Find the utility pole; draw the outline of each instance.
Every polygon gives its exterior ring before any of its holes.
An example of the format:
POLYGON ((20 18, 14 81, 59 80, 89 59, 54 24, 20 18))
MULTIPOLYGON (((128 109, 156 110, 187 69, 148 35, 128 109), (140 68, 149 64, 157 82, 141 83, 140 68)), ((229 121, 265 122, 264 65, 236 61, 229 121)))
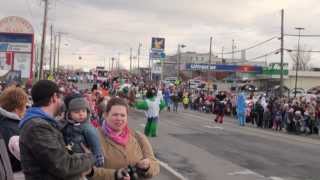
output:
POLYGON ((232 39, 232 64, 234 61, 234 51, 235 47, 234 43, 234 39, 232 39))
POLYGON ((138 72, 140 75, 140 52, 142 44, 140 43, 139 42, 138 51, 138 58, 137 56, 138 60, 138 72))
POLYGON ((55 74, 56 70, 56 59, 57 49, 56 45, 57 37, 58 36, 54 35, 54 40, 53 55, 53 71, 55 74))
POLYGON ((150 50, 149 52, 149 66, 148 64, 149 68, 149 80, 152 80, 152 72, 151 65, 151 61, 150 50))
POLYGON ((41 49, 40 66, 40 79, 43 79, 43 66, 45 50, 46 33, 47 23, 48 4, 48 0, 43 0, 45 4, 44 7, 44 12, 43 27, 42 36, 41 49))
POLYGON ((132 48, 130 48, 130 73, 132 73, 132 48))
POLYGON ((224 56, 224 47, 222 47, 221 54, 221 64, 224 60, 223 61, 224 56))
POLYGON ((212 39, 214 38, 210 37, 210 42, 209 55, 209 65, 211 65, 212 51, 212 39))
POLYGON ((111 71, 113 71, 114 65, 114 57, 111 58, 112 62, 111 71))
POLYGON ((59 65, 60 67, 60 53, 61 39, 61 32, 58 32, 58 52, 57 65, 57 69, 58 73, 60 69, 59 65))
POLYGON ((304 28, 298 27, 294 28, 299 31, 298 40, 298 50, 297 54, 296 67, 295 83, 295 90, 294 97, 296 98, 297 91, 297 87, 298 73, 299 62, 300 56, 300 42, 301 30, 304 30, 304 28))
POLYGON ((57 32, 58 38, 58 49, 57 64, 57 68, 56 68, 59 73, 59 67, 60 69, 59 65, 60 67, 60 54, 61 40, 61 36, 64 35, 68 34, 69 33, 61 32, 57 32))
POLYGON ((50 56, 49 60, 50 58, 49 63, 50 74, 52 74, 53 70, 52 72, 52 48, 53 34, 53 26, 51 23, 50 30, 50 56))
POLYGON ((282 9, 281 12, 281 39, 280 56, 281 59, 280 64, 280 97, 284 96, 283 95, 283 67, 284 50, 284 9, 282 9))
POLYGON ((118 57, 117 66, 118 72, 120 72, 120 53, 118 53, 118 57))
MULTIPOLYGON (((210 41, 209 54, 209 66, 211 65, 212 51, 212 37, 210 37, 210 41)), ((207 80, 209 80, 210 68, 209 68, 207 74, 207 80)))
POLYGON ((39 54, 40 50, 38 49, 40 49, 38 44, 37 41, 35 47, 36 53, 35 51, 36 57, 35 56, 36 60, 35 61, 36 65, 35 63, 36 68, 36 72, 37 72, 35 75, 35 79, 40 79, 40 73, 39 58, 39 54))
POLYGON ((180 78, 179 79, 180 73, 180 44, 178 44, 177 55, 177 66, 178 64, 177 69, 177 74, 176 72, 177 76, 178 81, 180 78))

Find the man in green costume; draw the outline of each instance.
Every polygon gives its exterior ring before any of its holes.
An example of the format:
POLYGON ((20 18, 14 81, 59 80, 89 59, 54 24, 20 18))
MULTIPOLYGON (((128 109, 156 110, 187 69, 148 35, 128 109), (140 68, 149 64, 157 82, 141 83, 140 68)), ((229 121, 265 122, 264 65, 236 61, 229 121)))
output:
POLYGON ((157 128, 159 120, 159 113, 163 108, 164 110, 165 104, 163 100, 161 92, 160 94, 159 92, 157 96, 157 90, 154 88, 152 88, 147 91, 145 100, 141 100, 137 102, 136 101, 135 107, 138 109, 145 110, 146 112, 147 122, 144 132, 146 136, 151 137, 156 137, 157 135, 157 128))

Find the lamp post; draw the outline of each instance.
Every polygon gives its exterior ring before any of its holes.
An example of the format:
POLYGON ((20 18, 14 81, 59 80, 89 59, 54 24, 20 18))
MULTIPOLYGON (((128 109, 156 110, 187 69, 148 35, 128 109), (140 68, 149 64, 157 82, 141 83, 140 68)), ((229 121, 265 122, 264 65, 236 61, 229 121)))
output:
POLYGON ((178 44, 178 51, 177 49, 178 53, 177 58, 178 61, 177 62, 178 66, 177 71, 177 78, 180 79, 180 72, 181 66, 180 68, 181 60, 181 48, 185 48, 187 46, 183 44, 178 44))
POLYGON ((299 62, 300 56, 299 58, 300 54, 300 39, 301 31, 305 29, 301 27, 297 27, 294 29, 298 30, 299 34, 298 32, 298 49, 296 63, 296 68, 295 83, 295 88, 294 97, 296 98, 297 91, 297 87, 298 73, 299 62))

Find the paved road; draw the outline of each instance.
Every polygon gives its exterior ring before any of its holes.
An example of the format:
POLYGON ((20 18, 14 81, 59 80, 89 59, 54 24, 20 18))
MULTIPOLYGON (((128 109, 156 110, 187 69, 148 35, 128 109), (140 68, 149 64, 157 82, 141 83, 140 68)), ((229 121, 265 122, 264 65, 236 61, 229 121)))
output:
MULTIPOLYGON (((160 129, 159 137, 150 139, 158 158, 167 163, 188 179, 205 180, 219 179, 228 180, 315 180, 320 180, 320 140, 274 132, 271 131, 245 127, 238 127, 233 119, 228 118, 223 125, 212 123, 213 115, 210 115, 196 112, 184 111, 177 114, 165 112, 161 113, 160 120, 160 129)), ((130 126, 142 132, 145 121, 143 112, 132 111, 130 114, 130 126)))

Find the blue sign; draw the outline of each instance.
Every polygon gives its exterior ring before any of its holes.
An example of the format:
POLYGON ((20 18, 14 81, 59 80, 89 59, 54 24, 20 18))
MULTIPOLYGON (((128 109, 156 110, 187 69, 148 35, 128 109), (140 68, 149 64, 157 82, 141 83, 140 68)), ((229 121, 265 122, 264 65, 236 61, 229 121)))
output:
POLYGON ((0 44, 0 52, 6 52, 8 48, 8 44, 0 44))
POLYGON ((209 71, 228 72, 240 72, 247 73, 252 72, 260 74, 262 73, 262 67, 258 66, 244 65, 235 65, 217 64, 210 65, 208 64, 186 64, 186 70, 192 70, 209 71))
POLYGON ((0 42, 4 42, 21 43, 32 43, 33 41, 33 36, 29 34, 12 34, 4 33, 0 33, 0 42))
POLYGON ((150 54, 150 59, 157 59, 155 60, 160 59, 164 59, 166 56, 167 55, 163 52, 156 52, 152 51, 150 54))

